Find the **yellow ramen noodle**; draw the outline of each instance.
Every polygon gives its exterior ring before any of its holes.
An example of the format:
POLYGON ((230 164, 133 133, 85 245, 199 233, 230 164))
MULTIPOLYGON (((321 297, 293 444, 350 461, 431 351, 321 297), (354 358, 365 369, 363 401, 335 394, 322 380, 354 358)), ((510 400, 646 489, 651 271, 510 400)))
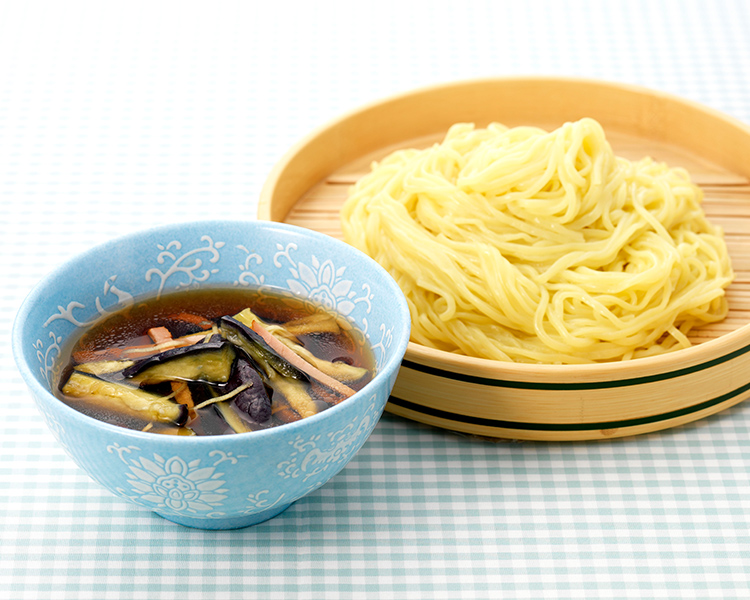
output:
POLYGON ((412 320, 412 342, 464 355, 507 361, 561 364, 602 362, 649 356, 689 346, 688 334, 695 326, 724 319, 728 310, 724 291, 734 276, 721 230, 708 222, 701 207, 702 193, 683 169, 674 169, 647 158, 634 162, 615 156, 598 121, 586 118, 550 132, 531 127, 508 128, 496 123, 480 130, 469 124, 453 125, 443 142, 424 150, 398 150, 377 164, 353 188, 341 214, 345 240, 374 258, 393 275, 408 299, 412 320))

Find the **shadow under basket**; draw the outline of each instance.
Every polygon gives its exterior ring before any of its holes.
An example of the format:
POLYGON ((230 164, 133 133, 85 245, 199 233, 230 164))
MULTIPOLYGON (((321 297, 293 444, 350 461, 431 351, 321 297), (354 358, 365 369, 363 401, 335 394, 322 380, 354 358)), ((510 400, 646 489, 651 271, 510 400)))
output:
POLYGON ((657 357, 597 365, 532 365, 462 357, 410 343, 386 411, 431 425, 480 436, 532 440, 589 440, 641 434, 688 423, 720 411, 750 397, 750 127, 713 110, 666 94, 632 86, 588 80, 532 77, 461 82, 420 90, 373 104, 346 115, 311 134, 291 149, 272 170, 261 194, 258 218, 300 225, 341 239, 339 212, 351 185, 368 172, 371 164, 397 149, 425 147, 441 140, 452 123, 471 122, 482 128, 494 120, 509 126, 534 125, 550 130, 588 116, 600 121, 616 154, 634 161, 647 155, 671 166, 685 168, 704 192, 704 207, 709 219, 724 230, 736 277, 727 293, 730 310, 725 321, 699 329, 691 338, 693 347, 657 357))

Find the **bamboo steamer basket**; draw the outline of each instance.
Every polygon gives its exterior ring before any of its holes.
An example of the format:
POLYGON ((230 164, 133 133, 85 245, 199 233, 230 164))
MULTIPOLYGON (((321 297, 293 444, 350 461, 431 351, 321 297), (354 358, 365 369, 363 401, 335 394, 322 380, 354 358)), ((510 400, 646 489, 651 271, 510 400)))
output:
POLYGON ((466 81, 419 90, 369 105, 332 122, 299 142, 275 165, 262 190, 257 217, 296 224, 340 238, 339 210, 352 184, 369 171, 370 163, 399 148, 422 148, 441 140, 448 128, 456 122, 473 122, 480 128, 495 120, 509 126, 534 125, 549 129, 588 116, 600 121, 616 154, 633 160, 649 155, 674 167, 683 166, 705 193, 704 207, 711 221, 723 227, 737 278, 728 289, 729 315, 723 322, 701 328, 692 336, 693 347, 661 356, 597 365, 537 365, 502 362, 454 355, 410 342, 386 411, 441 428, 487 437, 532 440, 591 440, 642 434, 681 425, 724 410, 750 396, 750 127, 708 108, 667 94, 636 87, 591 80, 531 77, 466 81))

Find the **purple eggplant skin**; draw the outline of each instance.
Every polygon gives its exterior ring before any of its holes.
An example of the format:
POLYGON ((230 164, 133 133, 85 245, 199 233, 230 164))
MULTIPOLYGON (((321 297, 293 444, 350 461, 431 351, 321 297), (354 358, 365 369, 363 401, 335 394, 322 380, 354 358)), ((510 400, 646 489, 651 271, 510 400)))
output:
POLYGON ((307 382, 311 381, 309 377, 278 354, 254 331, 249 327, 230 316, 223 316, 218 322, 223 335, 229 339, 248 354, 257 363, 266 363, 283 376, 307 382), (237 336, 233 341, 229 333, 233 333, 237 336))
POLYGON ((232 378, 237 386, 244 384, 250 386, 234 397, 234 402, 237 408, 258 423, 262 424, 269 420, 272 414, 271 399, 258 373, 244 357, 238 356, 232 378))
POLYGON ((135 362, 135 364, 122 371, 122 375, 126 378, 132 377, 149 367, 158 364, 193 353, 199 352, 220 350, 227 342, 219 336, 213 336, 211 339, 188 346, 172 348, 160 353, 146 357, 135 362))
POLYGON ((177 338, 197 333, 205 332, 206 330, 197 324, 173 318, 166 317, 161 324, 169 331, 173 338, 177 338))

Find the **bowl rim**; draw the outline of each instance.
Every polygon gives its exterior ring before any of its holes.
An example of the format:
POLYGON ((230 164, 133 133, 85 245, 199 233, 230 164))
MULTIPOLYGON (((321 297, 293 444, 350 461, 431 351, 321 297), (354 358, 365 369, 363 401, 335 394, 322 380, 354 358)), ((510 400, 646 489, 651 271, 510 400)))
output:
POLYGON ((216 443, 229 444, 241 443, 250 436, 259 443, 267 437, 293 434, 296 430, 313 426, 320 420, 330 418, 359 402, 365 402, 373 388, 387 383, 387 379, 397 372, 408 344, 411 323, 406 299, 395 281, 382 266, 361 251, 341 241, 312 230, 284 223, 261 219, 243 220, 219 220, 214 219, 188 221, 136 230, 95 245, 73 256, 55 267, 34 285, 20 305, 12 326, 11 343, 13 356, 24 381, 32 393, 58 405, 68 416, 92 427, 116 432, 120 435, 141 440, 152 440, 165 444, 211 445, 216 443), (396 304, 391 311, 398 312, 400 318, 397 322, 405 325, 398 336, 394 335, 390 355, 371 381, 349 398, 319 413, 291 423, 256 431, 214 436, 180 436, 160 435, 117 426, 82 413, 63 402, 38 381, 24 355, 23 351, 25 324, 31 308, 47 287, 66 270, 89 261, 103 251, 149 236, 198 226, 203 227, 247 227, 254 229, 284 231, 324 241, 361 257, 380 275, 382 280, 393 293, 388 299, 396 304))
MULTIPOLYGON (((453 372, 470 375, 481 373, 488 379, 498 380, 505 379, 518 382, 545 380, 565 382, 573 378, 591 382, 636 379, 643 378, 643 371, 663 374, 680 371, 676 363, 689 366, 710 363, 720 357, 725 359, 750 350, 750 322, 741 327, 705 342, 659 355, 625 360, 583 364, 526 363, 473 357, 440 350, 409 341, 404 359, 404 366, 409 367, 409 363, 430 366, 450 377, 453 372)), ((750 126, 737 119, 701 103, 666 92, 635 84, 583 77, 540 75, 485 77, 438 83, 394 94, 366 103, 324 123, 305 135, 289 148, 273 166, 262 188, 257 212, 260 219, 271 219, 271 202, 273 195, 286 170, 299 154, 316 139, 333 128, 375 110, 413 98, 446 91, 492 84, 546 84, 578 85, 619 90, 625 93, 662 98, 692 111, 700 111, 750 135, 750 126)))

